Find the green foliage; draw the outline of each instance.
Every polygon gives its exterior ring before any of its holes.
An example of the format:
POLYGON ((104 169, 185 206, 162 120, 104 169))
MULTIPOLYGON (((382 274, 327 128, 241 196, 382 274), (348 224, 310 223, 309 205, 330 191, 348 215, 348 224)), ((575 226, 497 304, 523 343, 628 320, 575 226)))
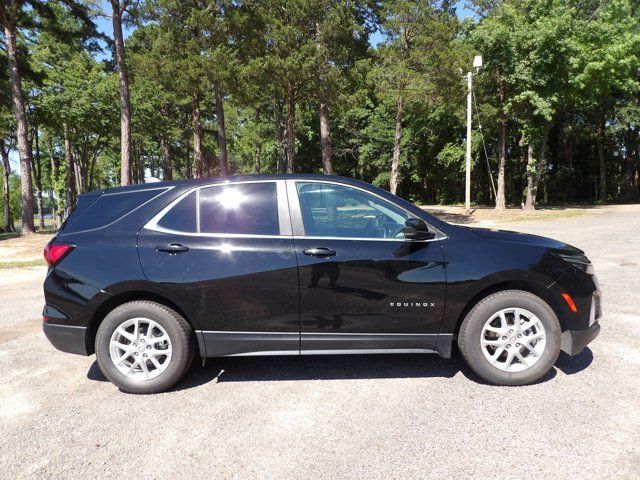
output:
MULTIPOLYGON (((21 186, 20 177, 12 172, 9 179, 10 191, 10 212, 13 219, 19 219, 21 215, 21 186)), ((4 225, 4 196, 0 196, 0 219, 2 219, 2 225, 4 225)))
MULTIPOLYGON (((226 121, 226 139, 231 173, 252 174, 258 159, 262 173, 276 172, 285 152, 289 94, 295 107, 295 151, 297 172, 322 172, 319 103, 329 106, 334 172, 389 187, 399 97, 402 101, 398 194, 420 202, 460 202, 464 191, 466 82, 458 70, 468 71, 474 54, 482 53, 485 65, 474 78, 476 102, 472 146, 472 180, 474 201, 493 203, 489 177, 497 175, 498 127, 502 118, 506 133, 506 200, 519 205, 528 175, 539 176, 539 201, 596 201, 604 174, 611 199, 638 198, 640 186, 640 9, 634 0, 533 0, 473 1, 478 17, 461 21, 455 16, 455 2, 448 0, 388 0, 383 2, 322 0, 151 0, 137 2, 127 17, 133 31, 126 41, 131 96, 134 168, 162 178, 168 154, 175 179, 193 174, 193 111, 196 98, 200 106, 204 157, 216 165, 221 152, 214 86, 219 85, 226 121), (369 44, 373 31, 383 36, 380 45, 369 44), (527 167, 526 154, 529 144, 535 154, 527 167), (482 123, 488 158, 477 126, 482 123)), ((44 13, 30 16, 42 25, 21 29, 20 48, 24 51, 29 122, 39 130, 43 190, 62 200, 66 192, 64 154, 65 125, 76 161, 81 165, 82 190, 117 185, 120 159, 118 79, 113 62, 95 49, 101 40, 87 29, 87 19, 69 9, 72 2, 48 2, 44 13), (40 28, 48 22, 57 28, 40 28)), ((15 133, 4 51, 0 49, 0 128, 6 144, 15 133)), ((12 198, 19 194, 12 176, 12 198)))

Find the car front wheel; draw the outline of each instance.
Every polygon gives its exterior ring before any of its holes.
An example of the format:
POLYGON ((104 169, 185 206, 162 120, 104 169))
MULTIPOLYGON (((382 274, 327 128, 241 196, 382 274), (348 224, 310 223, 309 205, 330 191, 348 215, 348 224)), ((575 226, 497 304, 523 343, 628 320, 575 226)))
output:
POLYGON ((532 383, 544 377, 554 365, 559 354, 561 342, 561 330, 557 317, 549 305, 540 298, 529 292, 518 290, 507 290, 497 292, 486 297, 476 304, 466 316, 461 326, 458 338, 458 345, 467 364, 481 377, 491 383, 499 385, 524 385, 532 383))
POLYGON ((192 328, 184 318, 173 310, 159 303, 148 301, 132 301, 116 308, 107 315, 99 327, 96 337, 95 346, 97 361, 102 372, 109 380, 123 391, 130 393, 158 393, 170 388, 181 379, 192 363, 195 347, 192 328))

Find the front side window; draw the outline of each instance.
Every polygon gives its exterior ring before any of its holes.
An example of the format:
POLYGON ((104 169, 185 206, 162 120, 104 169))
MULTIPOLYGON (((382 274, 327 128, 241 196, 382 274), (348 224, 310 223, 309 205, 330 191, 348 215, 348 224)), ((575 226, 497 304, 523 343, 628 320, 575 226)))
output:
POLYGON ((408 213, 398 207, 375 196, 351 187, 327 183, 303 182, 297 182, 297 189, 306 236, 349 238, 370 238, 374 239, 393 238, 403 238, 403 230, 405 221, 410 217, 408 213))
POLYGON ((259 183, 230 184, 201 188, 200 193, 200 233, 231 234, 272 235, 279 235, 279 223, 276 182, 261 182, 259 183))

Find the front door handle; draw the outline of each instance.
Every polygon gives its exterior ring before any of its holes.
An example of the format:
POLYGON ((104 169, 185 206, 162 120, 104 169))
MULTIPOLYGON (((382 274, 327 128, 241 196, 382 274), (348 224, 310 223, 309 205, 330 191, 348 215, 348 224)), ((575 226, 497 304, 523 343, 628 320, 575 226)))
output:
POLYGON ((162 252, 166 252, 172 254, 176 254, 181 252, 185 252, 189 250, 189 248, 180 244, 170 244, 168 245, 158 245, 156 248, 157 251, 162 252))
POLYGON ((317 248, 306 249, 303 253, 308 256, 325 257, 336 256, 337 252, 329 248, 325 247, 315 247, 317 248))

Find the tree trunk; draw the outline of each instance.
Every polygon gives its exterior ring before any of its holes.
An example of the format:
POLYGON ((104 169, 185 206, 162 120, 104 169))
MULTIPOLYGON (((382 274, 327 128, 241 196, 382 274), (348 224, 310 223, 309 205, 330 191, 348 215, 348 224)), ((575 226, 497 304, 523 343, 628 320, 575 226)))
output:
POLYGON ((323 42, 323 38, 320 27, 320 23, 316 21, 316 51, 318 55, 319 72, 318 77, 320 99, 320 109, 319 107, 320 123, 321 151, 322 157, 323 173, 329 175, 333 175, 332 156, 332 149, 330 135, 330 122, 328 105, 326 99, 327 94, 326 77, 326 68, 327 64, 326 53, 326 47, 323 42))
POLYGON ((75 171, 68 125, 66 123, 63 125, 64 135, 65 161, 66 175, 66 212, 65 217, 69 216, 73 210, 75 205, 75 200, 74 196, 75 186, 74 173, 75 171))
POLYGON ((255 174, 260 174, 261 166, 261 144, 259 141, 256 145, 256 147, 254 157, 254 168, 255 174))
MULTIPOLYGON (((549 127, 547 124, 543 128, 541 144, 540 148, 539 159, 536 166, 536 170, 534 178, 534 207, 536 203, 537 193, 546 165, 546 155, 548 139, 549 127)), ((546 194, 545 196, 545 202, 546 200, 546 194)))
POLYGON ((39 232, 45 230, 45 225, 43 207, 42 180, 41 172, 42 172, 39 141, 39 133, 37 125, 34 127, 34 131, 33 135, 35 144, 35 155, 32 156, 33 164, 33 178, 34 176, 37 192, 38 225, 39 232))
POLYGON ((527 163, 526 172, 527 184, 526 189, 525 210, 535 210, 535 194, 534 190, 535 166, 536 161, 534 157, 534 151, 533 146, 530 141, 527 150, 527 163))
POLYGON ((3 213, 4 219, 3 232, 14 232, 15 228, 13 222, 10 209, 10 182, 9 184, 10 172, 9 148, 5 149, 4 140, 2 140, 2 144, 0 146, 0 153, 2 157, 3 173, 3 213))
POLYGON ((330 134, 330 127, 329 110, 326 103, 320 102, 320 125, 321 145, 322 155, 323 173, 327 175, 333 175, 332 156, 332 148, 330 134))
POLYGON ((169 141, 166 135, 162 133, 161 140, 161 145, 163 164, 163 178, 165 181, 169 181, 173 179, 172 170, 171 152, 170 149, 169 141))
POLYGON ((600 117, 598 120, 597 135, 597 148, 599 160, 600 179, 599 182, 599 199, 602 203, 607 201, 607 181, 606 162, 604 142, 604 131, 605 127, 604 122, 604 117, 600 117))
POLYGON ((192 115, 193 127, 193 138, 194 144, 193 148, 194 156, 194 160, 193 165, 195 178, 202 178, 203 176, 202 138, 202 127, 200 115, 200 104, 199 106, 200 99, 197 93, 194 98, 192 115))
POLYGON ((496 204, 495 209, 503 212, 506 208, 505 193, 505 175, 506 153, 505 117, 504 112, 504 83, 500 74, 499 67, 496 67, 496 72, 498 87, 498 107, 499 111, 498 122, 498 151, 499 159, 498 180, 498 184, 496 196, 496 204))
POLYGON ((286 90, 286 96, 288 108, 287 111, 287 173, 293 173, 295 165, 295 147, 296 133, 295 90, 291 81, 287 81, 286 90))
POLYGON ((49 151, 51 170, 51 182, 52 188, 49 193, 52 207, 52 214, 54 221, 54 225, 57 230, 60 226, 61 222, 60 217, 62 213, 60 210, 60 201, 57 206, 55 206, 54 197, 54 191, 56 187, 57 179, 57 174, 58 166, 54 152, 53 142, 50 137, 49 142, 49 151))
MULTIPOLYGON (((254 166, 255 174, 260 174, 261 166, 261 151, 262 143, 259 135, 257 140, 256 145, 254 159, 254 166)), ((260 135, 259 131, 260 115, 259 110, 256 110, 256 116, 255 120, 258 133, 260 135)))
MULTIPOLYGON (((171 147, 168 134, 163 132, 160 137, 162 157, 163 177, 164 181, 169 181, 173 180, 173 171, 171 153, 171 147)), ((164 104, 161 110, 162 116, 169 119, 169 104, 164 104)))
POLYGON ((398 183, 398 173, 400 157, 400 146, 402 134, 403 106, 403 102, 402 89, 398 93, 397 103, 396 122, 394 139, 393 152, 390 180, 390 192, 395 195, 397 191, 398 183))
POLYGON ((526 199, 525 204, 525 210, 535 210, 536 206, 536 200, 538 187, 544 171, 546 161, 545 161, 549 127, 546 124, 543 128, 539 157, 536 161, 534 157, 534 153, 531 141, 528 146, 527 177, 526 199))
POLYGON ((224 107, 220 81, 216 80, 214 84, 216 107, 216 112, 218 127, 218 140, 220 151, 219 168, 221 176, 227 176, 229 172, 228 165, 227 146, 224 107))
POLYGON ((278 153, 278 173, 286 173, 286 156, 287 158, 285 140, 286 129, 283 123, 283 113, 284 105, 279 102, 276 94, 274 97, 274 121, 276 128, 276 134, 278 145, 277 149, 278 153))
POLYGON ((83 175, 81 167, 81 159, 80 154, 75 144, 72 150, 74 173, 75 182, 76 196, 78 196, 82 194, 84 190, 83 185, 83 175))
POLYGON ((129 95, 129 83, 125 58, 125 53, 124 40, 122 30, 122 18, 127 0, 123 0, 123 6, 121 7, 120 0, 111 0, 112 12, 112 20, 114 35, 116 59, 119 75, 120 104, 121 114, 120 118, 121 122, 121 185, 127 185, 131 184, 131 111, 129 95))
POLYGON ((17 130, 16 132, 19 155, 20 159, 22 204, 22 233, 26 234, 35 232, 33 213, 34 201, 31 174, 32 153, 28 137, 27 122, 20 74, 18 68, 16 33, 15 24, 6 21, 4 29, 7 59, 10 72, 11 91, 15 114, 17 130))

